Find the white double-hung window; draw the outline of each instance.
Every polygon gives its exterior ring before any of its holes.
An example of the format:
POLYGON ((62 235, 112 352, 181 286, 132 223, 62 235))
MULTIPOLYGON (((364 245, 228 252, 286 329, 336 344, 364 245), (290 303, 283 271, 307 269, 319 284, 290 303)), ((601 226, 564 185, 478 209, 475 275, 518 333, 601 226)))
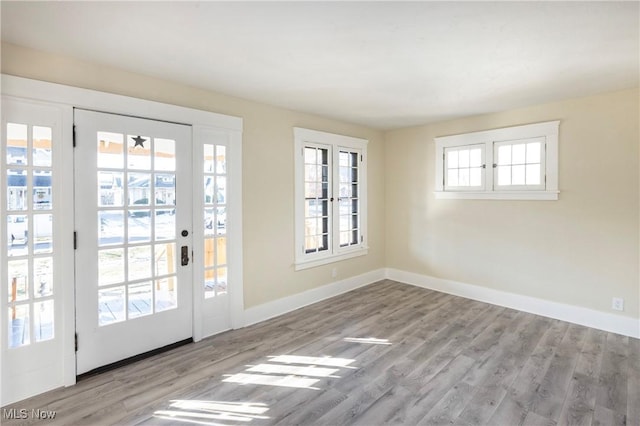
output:
POLYGON ((295 224, 296 231, 295 262, 296 270, 304 269, 365 254, 367 253, 366 236, 367 213, 366 158, 367 140, 301 128, 294 128, 295 150, 295 224))
POLYGON ((546 122, 435 138, 436 154, 436 198, 461 199, 504 199, 527 200, 558 200, 558 135, 559 121, 546 122))

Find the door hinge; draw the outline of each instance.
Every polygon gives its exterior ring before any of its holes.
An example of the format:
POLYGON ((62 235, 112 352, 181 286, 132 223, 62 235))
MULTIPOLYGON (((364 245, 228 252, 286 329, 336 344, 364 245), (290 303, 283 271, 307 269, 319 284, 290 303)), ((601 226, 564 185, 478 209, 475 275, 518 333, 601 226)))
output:
POLYGON ((73 247, 75 251, 77 248, 77 233, 78 232, 74 231, 73 238, 73 247))
POLYGON ((363 162, 363 155, 361 154, 360 158, 361 156, 361 162, 363 162))
POLYGON ((361 243, 365 242, 364 241, 364 238, 361 234, 361 243))
POLYGON ((76 126, 74 123, 72 131, 73 146, 75 149, 76 145, 76 126))
POLYGON ((74 338, 75 352, 79 351, 78 350, 78 335, 79 334, 75 333, 74 338))

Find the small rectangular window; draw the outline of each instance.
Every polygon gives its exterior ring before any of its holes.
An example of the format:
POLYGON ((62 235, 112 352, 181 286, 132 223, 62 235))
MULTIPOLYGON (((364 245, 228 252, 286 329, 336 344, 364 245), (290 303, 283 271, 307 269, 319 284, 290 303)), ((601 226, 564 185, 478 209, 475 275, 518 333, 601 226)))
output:
POLYGON ((558 200, 558 139, 559 121, 548 122, 469 133, 435 138, 436 152, 436 198, 445 199, 501 199, 524 200, 558 200))

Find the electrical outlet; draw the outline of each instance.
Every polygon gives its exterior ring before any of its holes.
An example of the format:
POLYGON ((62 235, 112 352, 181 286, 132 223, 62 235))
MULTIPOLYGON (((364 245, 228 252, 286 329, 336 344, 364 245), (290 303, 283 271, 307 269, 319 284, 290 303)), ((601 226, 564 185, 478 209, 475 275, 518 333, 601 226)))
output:
POLYGON ((331 273, 331 277, 334 278, 338 277, 337 276, 337 268, 333 268, 331 273))
POLYGON ((615 297, 612 300, 612 309, 614 310, 623 311, 624 309, 624 299, 615 297))

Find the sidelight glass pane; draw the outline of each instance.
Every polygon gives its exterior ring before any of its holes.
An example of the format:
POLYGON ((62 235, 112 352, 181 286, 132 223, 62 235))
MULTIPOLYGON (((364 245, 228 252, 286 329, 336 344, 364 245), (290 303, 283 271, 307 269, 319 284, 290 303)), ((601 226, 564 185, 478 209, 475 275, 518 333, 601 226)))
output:
POLYGON ((27 147, 28 133, 28 125, 12 123, 7 123, 6 152, 7 153, 6 164, 11 165, 27 165, 28 163, 27 147))
POLYGON ((173 309, 177 307, 177 278, 173 276, 171 277, 163 278, 155 281, 155 311, 158 312, 170 309, 173 309))
POLYGON ((152 273, 152 257, 151 246, 147 245, 143 246, 128 247, 128 279, 131 280, 143 279, 151 277, 152 273))
POLYGON ((53 294, 53 259, 50 257, 34 258, 33 274, 34 278, 34 296, 36 298, 49 296, 53 294))
POLYGON ((14 348, 30 344, 30 330, 29 309, 29 305, 18 305, 16 306, 10 306, 8 310, 8 342, 9 348, 14 348))
POLYGON ((21 260, 16 260, 7 262, 8 281, 8 301, 10 302, 21 301, 29 299, 29 290, 28 286, 29 282, 29 275, 28 262, 25 258, 21 260))
POLYGON ((48 127, 33 126, 32 130, 33 134, 33 165, 35 166, 52 167, 52 129, 48 127))
POLYGON ((210 205, 216 203, 217 198, 216 195, 215 180, 214 176, 204 176, 204 200, 205 204, 210 205))
POLYGON ((218 174, 226 174, 226 148, 227 147, 218 145, 217 147, 216 145, 216 151, 215 172, 218 174))
POLYGON ((33 210, 51 210, 52 206, 52 184, 51 171, 35 170, 33 172, 33 210))
POLYGON ((47 300, 45 301, 34 303, 33 307, 34 327, 34 337, 36 342, 49 340, 54 338, 54 300, 47 300))
POLYGON ((116 248, 118 249, 98 250, 98 285, 101 286, 123 282, 125 278, 125 265, 124 248, 116 248))
POLYGON ((24 215, 7 215, 7 244, 8 248, 7 253, 8 257, 25 255, 29 253, 28 244, 28 216, 24 215))
POLYGON ((124 285, 119 287, 116 287, 98 290, 98 304, 99 326, 103 326, 118 322, 124 321, 126 317, 125 298, 125 289, 124 285))
POLYGON ((223 265, 227 263, 227 239, 224 237, 220 237, 216 239, 217 243, 216 250, 216 265, 223 265))
POLYGON ((129 169, 148 170, 151 168, 151 140, 149 137, 137 135, 127 135, 127 166, 129 169))
POLYGON ((38 214, 33 216, 33 250, 35 254, 46 253, 52 253, 53 249, 53 215, 49 214, 38 214))
POLYGON ((204 264, 205 268, 210 267, 215 267, 215 251, 214 244, 215 238, 206 238, 204 241, 204 264))
POLYGON ((217 295, 226 294, 227 292, 227 268, 223 267, 217 269, 216 286, 216 293, 217 295))
POLYGON ((124 138, 122 134, 106 132, 97 132, 97 139, 98 146, 97 151, 97 166, 100 168, 123 168, 124 164, 124 151, 123 147, 124 143, 124 138))
POLYGON ((21 211, 28 209, 28 178, 27 171, 22 169, 9 169, 7 172, 7 178, 6 182, 7 186, 7 210, 21 211))
POLYGON ((153 295, 151 282, 146 282, 142 283, 134 284, 128 286, 128 309, 129 319, 135 318, 151 314, 152 313, 153 295))
POLYGON ((154 170, 171 171, 175 171, 176 158, 175 145, 175 141, 170 139, 154 138, 154 170))
POLYGON ((216 201, 218 204, 222 204, 226 203, 226 177, 224 176, 217 176, 216 179, 216 193, 217 197, 216 201))
POLYGON ((204 290, 205 298, 215 297, 216 273, 216 269, 206 269, 204 272, 204 290))
POLYGON ((215 154, 214 145, 208 144, 204 144, 204 173, 213 173, 215 169, 215 154))
POLYGON ((98 207, 122 207, 124 204, 124 184, 123 173, 121 172, 100 171, 98 174, 98 207))

